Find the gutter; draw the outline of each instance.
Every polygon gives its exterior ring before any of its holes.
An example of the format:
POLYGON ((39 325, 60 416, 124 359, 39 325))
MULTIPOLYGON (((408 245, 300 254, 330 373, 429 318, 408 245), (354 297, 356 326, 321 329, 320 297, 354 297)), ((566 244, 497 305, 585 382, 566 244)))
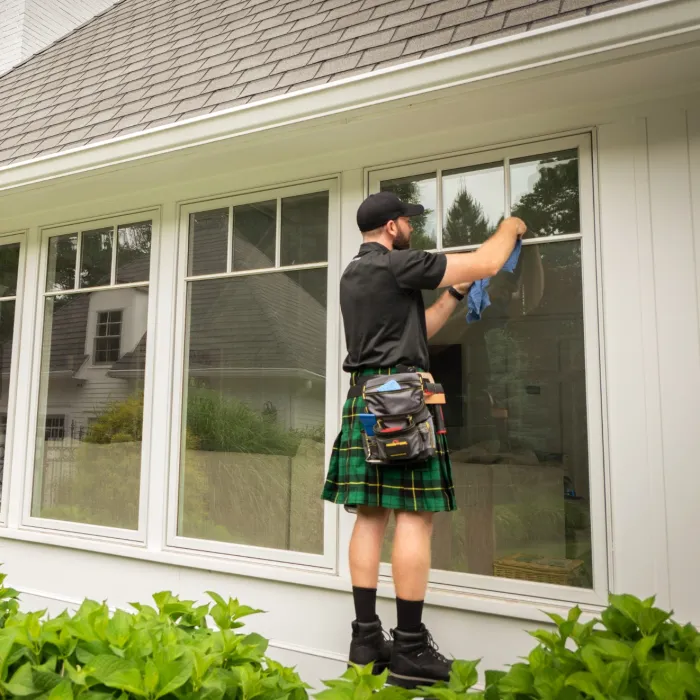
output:
POLYGON ((425 96, 443 89, 473 85, 496 78, 512 78, 525 71, 550 68, 562 63, 598 63, 614 55, 632 55, 644 53, 653 42, 671 46, 694 41, 693 32, 700 32, 700 0, 648 0, 631 6, 562 23, 476 46, 472 46, 315 87, 136 133, 6 166, 0 168, 0 192, 63 177, 282 127, 389 103, 406 98, 425 96))

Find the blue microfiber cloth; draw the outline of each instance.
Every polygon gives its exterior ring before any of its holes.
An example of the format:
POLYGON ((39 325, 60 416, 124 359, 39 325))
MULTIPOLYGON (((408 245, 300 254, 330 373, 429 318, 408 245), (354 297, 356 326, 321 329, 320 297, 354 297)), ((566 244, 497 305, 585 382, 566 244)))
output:
POLYGON ((376 390, 380 392, 400 390, 401 386, 396 381, 392 379, 381 385, 381 386, 376 390))
MULTIPOLYGON (((468 311, 466 318, 468 324, 469 323, 480 320, 484 311, 491 303, 488 293, 488 286, 491 278, 485 278, 485 279, 474 282, 469 290, 467 299, 468 311)), ((518 262, 522 244, 520 240, 518 240, 508 259, 502 268, 502 271, 513 272, 518 262)))

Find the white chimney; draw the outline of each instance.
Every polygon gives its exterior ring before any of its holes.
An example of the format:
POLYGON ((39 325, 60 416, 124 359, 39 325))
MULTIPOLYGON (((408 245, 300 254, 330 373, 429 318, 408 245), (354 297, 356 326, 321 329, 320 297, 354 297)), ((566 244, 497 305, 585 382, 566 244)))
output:
POLYGON ((116 0, 0 0, 0 75, 46 47, 115 3, 116 0))

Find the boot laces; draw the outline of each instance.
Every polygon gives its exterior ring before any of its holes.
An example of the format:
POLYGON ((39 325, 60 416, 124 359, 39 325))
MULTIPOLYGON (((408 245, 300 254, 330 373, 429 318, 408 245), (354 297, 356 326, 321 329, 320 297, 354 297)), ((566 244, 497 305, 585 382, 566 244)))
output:
POLYGON ((431 634, 427 629, 425 632, 425 639, 427 646, 427 651, 435 658, 441 662, 447 664, 450 662, 443 654, 439 652, 439 647, 431 634))

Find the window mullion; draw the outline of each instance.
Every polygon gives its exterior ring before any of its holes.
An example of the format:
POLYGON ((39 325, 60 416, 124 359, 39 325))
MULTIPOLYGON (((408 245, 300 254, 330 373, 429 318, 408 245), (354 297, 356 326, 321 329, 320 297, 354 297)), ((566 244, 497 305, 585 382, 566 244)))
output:
POLYGON ((436 234, 437 242, 436 240, 437 250, 441 251, 443 248, 443 225, 442 186, 442 169, 437 169, 436 176, 436 234))
POLYGON ((504 160, 504 172, 505 182, 504 191, 505 189, 504 215, 506 218, 510 216, 511 200, 511 188, 510 165, 510 158, 506 157, 504 160))
POLYGON ((117 227, 116 225, 112 227, 112 250, 111 271, 110 284, 115 286, 116 282, 117 253, 118 239, 118 234, 117 227))
POLYGON ((74 289, 79 289, 80 276, 82 265, 82 245, 83 233, 79 231, 77 235, 76 256, 75 274, 74 281, 74 289))
POLYGON ((230 273, 233 269, 233 227, 234 207, 230 205, 228 215, 227 238, 227 265, 226 269, 230 273))
POLYGON ((281 233, 282 213, 281 209, 282 205, 282 197, 277 197, 276 216, 275 241, 275 267, 278 268, 281 266, 281 233))

